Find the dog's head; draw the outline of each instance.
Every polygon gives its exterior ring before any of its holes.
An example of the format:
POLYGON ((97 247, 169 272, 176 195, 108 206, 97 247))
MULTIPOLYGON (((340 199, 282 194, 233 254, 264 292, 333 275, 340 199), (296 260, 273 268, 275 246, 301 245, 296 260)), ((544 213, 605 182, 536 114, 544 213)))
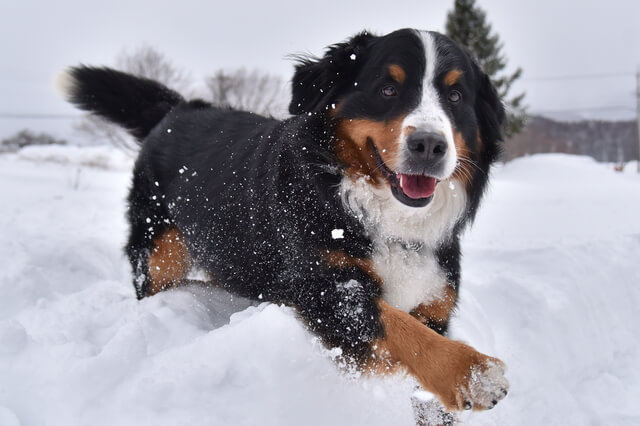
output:
POLYGON ((289 109, 292 114, 311 114, 325 111, 336 126, 336 151, 350 176, 370 176, 372 185, 380 186, 387 185, 397 200, 407 206, 422 207, 429 204, 439 183, 454 178, 465 185, 468 191, 479 183, 473 180, 480 179, 483 188, 489 166, 497 157, 505 113, 502 105, 489 79, 461 48, 448 38, 438 33, 404 29, 380 37, 362 33, 345 42, 331 46, 322 58, 303 58, 297 66, 292 83, 292 99, 289 109))

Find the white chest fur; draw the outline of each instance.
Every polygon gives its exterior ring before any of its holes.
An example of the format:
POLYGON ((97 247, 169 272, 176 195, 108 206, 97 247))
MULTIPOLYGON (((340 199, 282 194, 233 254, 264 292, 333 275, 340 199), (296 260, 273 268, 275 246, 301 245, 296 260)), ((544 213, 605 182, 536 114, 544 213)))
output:
POLYGON ((374 251, 372 257, 375 271, 383 281, 383 298, 391 305, 404 311, 409 312, 422 303, 429 304, 442 297, 447 283, 446 279, 431 249, 423 246, 417 250, 408 247, 403 243, 387 240, 386 242, 378 241, 374 242, 374 251))
POLYGON ((373 242, 374 247, 372 257, 375 271, 383 281, 383 298, 390 304, 404 311, 409 312, 419 305, 432 303, 442 297, 447 283, 445 276, 435 257, 435 252, 439 245, 450 233, 466 207, 466 193, 456 180, 444 181, 438 184, 434 197, 430 204, 423 208, 407 207, 395 199, 387 187, 377 188, 372 185, 364 178, 353 180, 345 176, 341 184, 341 192, 344 205, 360 219, 373 242))

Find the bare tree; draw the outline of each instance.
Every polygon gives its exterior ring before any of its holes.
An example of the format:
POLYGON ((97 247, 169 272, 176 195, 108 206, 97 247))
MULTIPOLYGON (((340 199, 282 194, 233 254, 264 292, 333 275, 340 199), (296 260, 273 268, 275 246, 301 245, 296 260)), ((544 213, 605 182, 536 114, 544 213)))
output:
MULTIPOLYGON (((257 70, 250 71, 241 69, 230 72, 219 70, 206 80, 207 96, 214 105, 245 110, 261 114, 281 117, 286 115, 288 99, 287 86, 280 77, 257 70)), ((183 71, 177 68, 162 54, 150 46, 142 46, 131 52, 125 50, 117 57, 115 68, 139 76, 158 81, 181 93, 190 92, 191 80, 183 71)), ((95 115, 87 114, 83 119, 74 125, 75 129, 94 141, 106 141, 133 153, 139 148, 134 140, 122 129, 95 115)))
MULTIPOLYGON (((158 81, 179 92, 189 91, 191 83, 190 78, 181 70, 175 67, 164 55, 148 45, 144 45, 131 52, 124 50, 117 56, 115 68, 142 77, 158 81)), ((77 123, 73 125, 75 129, 94 141, 105 141, 129 151, 136 151, 138 147, 131 137, 122 129, 95 115, 87 114, 77 123)))
POLYGON ((98 143, 106 141, 113 145, 132 152, 137 150, 137 146, 130 135, 126 133, 123 129, 96 115, 87 112, 78 122, 73 124, 74 130, 80 133, 89 140, 98 143))
POLYGON ((206 83, 212 101, 215 105, 250 111, 259 114, 266 115, 281 116, 285 114, 288 99, 287 86, 279 76, 256 70, 248 71, 243 68, 231 72, 220 70, 207 79, 206 83))
POLYGON ((189 90, 191 84, 191 80, 184 71, 176 67, 161 53, 149 45, 143 45, 131 52, 125 50, 120 53, 116 60, 116 68, 135 75, 160 82, 177 91, 182 93, 189 90))

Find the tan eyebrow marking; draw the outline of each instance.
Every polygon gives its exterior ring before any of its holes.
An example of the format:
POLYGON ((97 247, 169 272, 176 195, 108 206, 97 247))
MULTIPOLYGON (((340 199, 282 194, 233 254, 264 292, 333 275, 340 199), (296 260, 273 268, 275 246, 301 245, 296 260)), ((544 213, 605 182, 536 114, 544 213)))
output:
POLYGON ((400 66, 396 64, 394 64, 389 66, 388 70, 390 75, 395 81, 399 83, 403 83, 405 81, 406 77, 406 73, 404 69, 400 66))
POLYGON ((444 80, 445 85, 450 86, 458 82, 463 73, 461 70, 455 69, 450 71, 445 75, 444 80))

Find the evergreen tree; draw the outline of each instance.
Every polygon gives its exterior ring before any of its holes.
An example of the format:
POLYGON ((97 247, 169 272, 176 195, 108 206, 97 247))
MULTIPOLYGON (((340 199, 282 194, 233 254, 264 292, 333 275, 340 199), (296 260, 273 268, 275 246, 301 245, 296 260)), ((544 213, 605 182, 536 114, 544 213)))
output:
POLYGON ((455 0, 454 9, 448 13, 446 25, 446 34, 453 40, 462 46, 473 56, 484 71, 491 79, 504 102, 507 110, 507 123, 505 127, 505 135, 508 137, 518 133, 523 129, 526 119, 526 109, 522 104, 525 94, 523 93, 508 99, 508 93, 513 82, 521 76, 523 70, 519 67, 512 75, 506 75, 500 72, 506 67, 506 59, 501 52, 503 46, 497 34, 493 33, 491 26, 486 20, 486 13, 475 4, 475 0, 455 0))

